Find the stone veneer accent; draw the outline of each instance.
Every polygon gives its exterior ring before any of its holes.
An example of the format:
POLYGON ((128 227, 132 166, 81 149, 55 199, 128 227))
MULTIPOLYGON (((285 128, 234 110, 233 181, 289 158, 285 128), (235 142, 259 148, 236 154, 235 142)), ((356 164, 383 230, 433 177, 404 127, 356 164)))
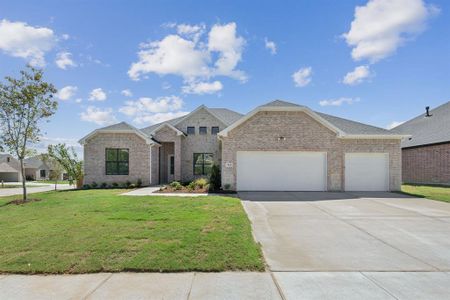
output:
POLYGON ((410 148, 404 148, 402 151, 403 180, 405 183, 428 184, 441 184, 450 185, 450 143, 439 144, 410 148))
POLYGON ((303 112, 271 112, 263 111, 256 114, 222 138, 222 186, 229 184, 232 190, 236 189, 236 151, 320 151, 327 152, 327 182, 329 191, 342 191, 345 185, 344 170, 344 153, 349 152, 380 152, 389 153, 390 169, 390 190, 395 191, 400 190, 401 182, 401 157, 400 140, 394 139, 377 140, 355 139, 341 139, 332 131, 303 112), (286 137, 285 141, 277 141, 280 136, 286 137), (226 166, 227 162, 231 163, 231 168, 226 166))
POLYGON ((128 180, 134 184, 140 178, 145 186, 150 184, 150 145, 147 144, 144 139, 133 133, 98 133, 87 141, 84 146, 84 184, 90 184, 93 182, 100 184, 104 182, 110 184, 115 182, 122 183, 128 180), (106 148, 129 148, 129 175, 106 175, 105 160, 105 152, 106 148))

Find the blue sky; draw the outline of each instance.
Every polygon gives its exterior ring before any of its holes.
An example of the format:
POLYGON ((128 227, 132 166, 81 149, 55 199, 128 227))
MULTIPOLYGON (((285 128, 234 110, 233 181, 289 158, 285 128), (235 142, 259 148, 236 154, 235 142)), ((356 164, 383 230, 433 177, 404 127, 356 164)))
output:
POLYGON ((46 134, 43 143, 65 141, 71 144, 92 130, 116 121, 126 121, 140 128, 160 120, 185 113, 202 104, 212 107, 226 107, 244 113, 263 103, 277 98, 305 105, 319 111, 383 127, 409 119, 424 111, 426 104, 434 107, 449 100, 450 56, 450 3, 446 1, 397 0, 345 1, 259 1, 256 7, 252 1, 33 1, 2 1, 0 6, 0 77, 16 74, 27 62, 44 67, 47 80, 60 89, 59 110, 49 123, 43 125, 46 134))

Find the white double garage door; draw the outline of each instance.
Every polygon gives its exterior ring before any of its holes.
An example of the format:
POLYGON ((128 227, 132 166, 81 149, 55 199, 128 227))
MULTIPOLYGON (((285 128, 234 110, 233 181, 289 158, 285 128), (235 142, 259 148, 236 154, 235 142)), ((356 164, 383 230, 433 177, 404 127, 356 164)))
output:
MULTIPOLYGON (((327 157, 326 152, 268 151, 237 151, 237 191, 327 191, 327 157)), ((345 191, 389 191, 389 157, 387 153, 346 153, 344 161, 345 191)))

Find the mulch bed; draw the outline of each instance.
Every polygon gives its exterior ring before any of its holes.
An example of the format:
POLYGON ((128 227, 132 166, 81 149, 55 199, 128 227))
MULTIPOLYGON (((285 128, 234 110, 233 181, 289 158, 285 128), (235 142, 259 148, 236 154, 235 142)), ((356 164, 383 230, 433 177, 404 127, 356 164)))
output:
POLYGON ((171 187, 166 187, 161 189, 156 193, 208 193, 208 189, 204 188, 205 189, 198 189, 192 190, 185 187, 182 188, 177 190, 171 187))

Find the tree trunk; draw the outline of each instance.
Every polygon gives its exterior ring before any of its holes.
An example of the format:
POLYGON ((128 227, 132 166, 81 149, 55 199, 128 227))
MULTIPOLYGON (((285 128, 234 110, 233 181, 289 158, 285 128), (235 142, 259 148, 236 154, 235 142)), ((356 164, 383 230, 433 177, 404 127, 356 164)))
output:
POLYGON ((21 170, 22 178, 23 196, 23 201, 26 201, 27 199, 26 181, 25 169, 23 159, 20 159, 21 170))

